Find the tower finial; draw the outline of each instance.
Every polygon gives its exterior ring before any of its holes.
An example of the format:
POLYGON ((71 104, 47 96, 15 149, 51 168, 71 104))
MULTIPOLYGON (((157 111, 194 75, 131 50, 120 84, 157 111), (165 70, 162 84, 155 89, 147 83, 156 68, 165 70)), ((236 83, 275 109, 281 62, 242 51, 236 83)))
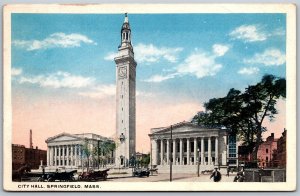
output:
POLYGON ((128 23, 128 17, 126 12, 125 15, 124 23, 128 23))

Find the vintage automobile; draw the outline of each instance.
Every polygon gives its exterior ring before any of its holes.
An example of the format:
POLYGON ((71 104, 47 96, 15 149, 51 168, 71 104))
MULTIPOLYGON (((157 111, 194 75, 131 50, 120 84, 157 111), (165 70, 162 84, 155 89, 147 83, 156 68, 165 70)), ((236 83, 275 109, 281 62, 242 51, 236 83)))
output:
POLYGON ((92 181, 103 180, 107 180, 108 173, 106 173, 110 170, 108 169, 106 169, 104 170, 84 172, 79 175, 78 178, 79 181, 92 181))
POLYGON ((150 173, 149 169, 147 168, 134 168, 133 172, 133 176, 141 177, 145 176, 149 177, 150 173))
POLYGON ((67 171, 63 172, 58 172, 48 173, 46 177, 44 175, 44 178, 46 178, 48 182, 60 181, 64 181, 68 182, 71 181, 75 181, 74 174, 75 173, 77 173, 77 170, 73 170, 68 172, 67 171))

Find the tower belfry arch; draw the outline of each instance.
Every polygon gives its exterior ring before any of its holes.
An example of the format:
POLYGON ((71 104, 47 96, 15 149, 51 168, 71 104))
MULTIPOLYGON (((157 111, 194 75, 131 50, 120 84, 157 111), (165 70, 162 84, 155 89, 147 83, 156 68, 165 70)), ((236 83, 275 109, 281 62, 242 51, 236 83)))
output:
POLYGON ((122 25, 121 32, 121 43, 118 49, 118 53, 114 60, 116 64, 116 133, 119 138, 119 145, 117 145, 116 154, 116 158, 115 162, 117 167, 127 167, 129 160, 131 156, 135 156, 136 136, 136 68, 137 64, 134 58, 134 53, 133 48, 131 42, 131 31, 127 13, 126 14, 122 25))

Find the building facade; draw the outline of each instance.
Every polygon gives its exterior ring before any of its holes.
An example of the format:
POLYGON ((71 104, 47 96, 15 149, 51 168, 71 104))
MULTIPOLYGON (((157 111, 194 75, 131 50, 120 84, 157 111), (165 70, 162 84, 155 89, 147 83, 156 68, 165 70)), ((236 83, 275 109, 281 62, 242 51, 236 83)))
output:
POLYGON ((44 165, 46 164, 47 156, 47 151, 45 150, 38 149, 38 147, 34 148, 26 148, 24 145, 12 144, 12 169, 15 170, 26 164, 28 164, 29 165, 31 169, 38 169, 41 164, 44 165))
POLYGON ((151 142, 151 165, 157 165, 157 167, 163 170, 168 169, 171 162, 174 167, 179 169, 174 169, 174 171, 179 172, 181 168, 185 172, 190 171, 195 171, 199 160, 200 169, 201 171, 206 170, 210 170, 216 167, 229 165, 234 166, 238 166, 237 155, 237 148, 235 136, 230 136, 227 129, 217 128, 206 128, 187 122, 182 122, 171 126, 151 129, 151 133, 149 135, 151 142), (171 129, 172 131, 172 139, 171 136, 171 129))
POLYGON ((278 139, 277 144, 277 158, 278 162, 277 163, 277 167, 284 168, 286 168, 286 136, 287 132, 285 128, 284 130, 281 137, 278 139))
POLYGON ((47 165, 49 169, 66 168, 66 169, 77 168, 83 168, 90 167, 95 168, 103 166, 113 165, 115 157, 115 152, 113 151, 108 154, 103 154, 100 148, 102 142, 111 139, 95 134, 91 133, 79 134, 73 134, 64 133, 48 138, 46 141, 48 149, 47 152, 47 165), (105 157, 105 164, 101 164, 102 160, 103 162, 105 157))
POLYGON ((257 154, 258 162, 258 166, 261 167, 265 168, 268 167, 274 167, 274 166, 277 161, 276 159, 277 159, 276 155, 277 155, 277 139, 274 138, 274 133, 271 133, 271 135, 267 137, 266 141, 265 141, 261 144, 260 145, 257 154))
POLYGON ((12 169, 15 170, 16 170, 25 164, 25 149, 26 149, 24 145, 12 144, 12 169))
POLYGON ((116 114, 116 133, 119 138, 120 142, 116 150, 116 158, 115 162, 117 167, 127 167, 131 156, 135 156, 136 136, 136 102, 135 98, 136 90, 136 68, 137 64, 134 59, 134 55, 133 48, 131 44, 131 31, 128 19, 127 14, 125 14, 125 19, 121 31, 121 44, 118 49, 118 54, 115 58, 116 68, 116 107, 117 105, 116 114))

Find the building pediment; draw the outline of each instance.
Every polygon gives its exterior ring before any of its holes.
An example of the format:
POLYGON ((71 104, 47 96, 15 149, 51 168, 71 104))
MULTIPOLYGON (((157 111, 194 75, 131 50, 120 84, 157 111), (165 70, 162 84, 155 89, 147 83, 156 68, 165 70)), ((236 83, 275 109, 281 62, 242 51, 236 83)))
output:
POLYGON ((65 141, 72 141, 81 140, 81 138, 71 134, 66 133, 62 133, 62 134, 57 135, 53 137, 48 138, 46 141, 46 143, 54 142, 65 141))
MULTIPOLYGON (((221 128, 212 128, 204 127, 188 122, 183 122, 176 124, 172 125, 172 134, 173 136, 178 135, 176 136, 195 135, 199 135, 209 134, 213 136, 219 135, 218 134, 221 128)), ((151 129, 151 134, 149 134, 150 137, 154 136, 155 137, 170 137, 171 133, 171 126, 167 126, 169 127, 159 128, 155 128, 151 129)))

